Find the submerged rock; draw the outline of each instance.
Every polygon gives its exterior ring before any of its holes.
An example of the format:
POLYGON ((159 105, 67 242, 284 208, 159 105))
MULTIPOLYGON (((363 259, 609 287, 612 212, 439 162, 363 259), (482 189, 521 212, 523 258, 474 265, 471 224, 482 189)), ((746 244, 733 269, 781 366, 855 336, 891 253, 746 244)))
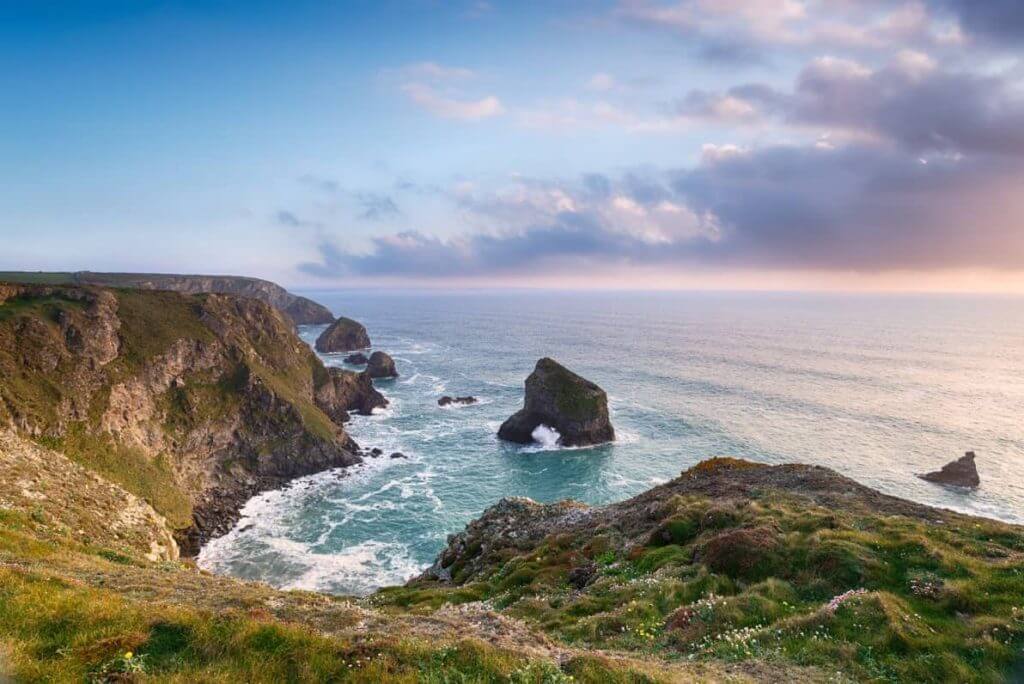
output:
POLYGON ((366 365, 368 362, 368 357, 361 352, 357 352, 346 356, 343 360, 344 362, 353 365, 366 365))
POLYGON ((344 352, 368 348, 371 344, 365 327, 355 320, 345 317, 340 317, 322 332, 316 341, 315 346, 317 351, 324 353, 344 352))
POLYGON ((394 361, 387 353, 380 351, 374 351, 368 359, 368 366, 366 371, 373 378, 390 378, 397 377, 398 375, 394 361))
POLYGON ((964 456, 947 464, 937 471, 919 475, 921 479, 936 483, 973 488, 979 486, 980 478, 975 463, 975 455, 974 451, 967 451, 964 456))
POLYGON ((394 452, 390 454, 390 459, 403 459, 407 458, 404 453, 400 452, 394 452))
POLYGON ((533 373, 526 379, 524 407, 501 425, 497 436, 504 440, 525 444, 537 441, 536 430, 543 425, 548 429, 544 433, 557 432, 562 446, 581 446, 597 444, 614 440, 614 430, 610 422, 606 393, 599 386, 570 371, 550 358, 542 358, 537 363, 533 373))
POLYGON ((442 407, 454 404, 469 405, 477 403, 478 399, 472 396, 451 397, 446 395, 437 400, 438 405, 442 407))

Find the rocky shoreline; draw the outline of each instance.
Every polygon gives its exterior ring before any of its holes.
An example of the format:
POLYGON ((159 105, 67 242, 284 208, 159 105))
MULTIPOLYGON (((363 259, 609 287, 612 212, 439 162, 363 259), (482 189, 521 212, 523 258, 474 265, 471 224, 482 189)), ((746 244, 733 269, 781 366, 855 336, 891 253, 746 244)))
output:
POLYGON ((186 295, 168 291, 130 290, 88 286, 0 285, 0 375, 12 381, 0 383, 0 425, 51 446, 148 502, 166 519, 184 555, 193 555, 208 540, 227 531, 237 521, 240 508, 255 494, 279 487, 294 478, 361 462, 357 446, 342 428, 351 411, 367 414, 387 403, 367 374, 326 367, 297 335, 290 319, 257 298, 222 294, 186 295))

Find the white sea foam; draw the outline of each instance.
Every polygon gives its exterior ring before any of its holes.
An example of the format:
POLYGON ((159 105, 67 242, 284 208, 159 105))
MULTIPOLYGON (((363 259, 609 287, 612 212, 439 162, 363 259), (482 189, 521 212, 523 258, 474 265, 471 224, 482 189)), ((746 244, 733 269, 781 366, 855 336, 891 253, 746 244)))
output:
POLYGON ((542 448, 547 449, 556 448, 560 445, 561 435, 557 430, 544 424, 540 424, 532 431, 531 436, 542 448))

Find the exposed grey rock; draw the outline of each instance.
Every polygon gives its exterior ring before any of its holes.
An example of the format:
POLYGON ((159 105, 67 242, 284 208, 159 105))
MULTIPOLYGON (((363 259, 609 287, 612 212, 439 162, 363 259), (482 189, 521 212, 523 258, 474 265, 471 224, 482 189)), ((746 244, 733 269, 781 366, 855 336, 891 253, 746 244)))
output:
POLYGON ((446 395, 437 400, 438 405, 443 407, 454 404, 469 405, 477 403, 478 399, 472 396, 451 397, 446 395))
POLYGON ((560 443, 565 446, 579 446, 597 444, 614 440, 614 430, 610 422, 606 393, 595 384, 570 371, 550 358, 543 358, 538 361, 534 370, 525 382, 525 407, 505 421, 499 429, 498 435, 501 439, 524 444, 534 442, 533 432, 541 424, 557 430, 560 436, 560 443))
POLYGON ((372 378, 390 378, 397 377, 398 375, 394 361, 387 353, 380 351, 375 351, 370 356, 368 362, 367 371, 372 378))
POLYGON ((370 377, 366 371, 358 373, 352 371, 332 367, 327 368, 328 380, 316 388, 315 397, 317 406, 339 424, 349 421, 349 412, 354 412, 360 415, 371 415, 374 408, 387 407, 388 402, 374 386, 370 377))
POLYGON ((980 480, 975 463, 975 455, 974 451, 967 451, 964 456, 945 465, 940 470, 918 476, 922 479, 932 482, 949 485, 972 488, 979 486, 980 480))
POLYGON ((371 343, 365 327, 356 321, 346 317, 340 317, 322 332, 315 343, 316 350, 323 353, 330 353, 345 352, 368 348, 371 343))

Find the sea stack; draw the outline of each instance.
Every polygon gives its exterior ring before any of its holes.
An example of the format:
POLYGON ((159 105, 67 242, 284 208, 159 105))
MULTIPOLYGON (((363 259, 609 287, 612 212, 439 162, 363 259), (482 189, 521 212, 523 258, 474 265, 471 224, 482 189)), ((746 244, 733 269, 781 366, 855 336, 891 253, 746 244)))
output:
POLYGON ((346 317, 340 317, 326 329, 316 340, 315 346, 316 350, 323 353, 330 353, 345 352, 368 348, 371 344, 365 327, 358 322, 346 317))
POLYGON ((614 431, 609 418, 606 393, 594 383, 579 376, 550 358, 543 358, 538 361, 534 370, 525 381, 525 406, 501 425, 497 436, 504 440, 524 444, 542 440, 534 434, 542 426, 558 432, 558 443, 566 447, 598 444, 614 440, 614 431))
POLYGON ((366 371, 373 378, 390 378, 397 377, 398 375, 394 361, 387 353, 380 351, 374 351, 369 358, 366 371))
POLYGON ((945 465, 940 470, 918 476, 931 482, 962 487, 975 488, 979 486, 980 478, 975 463, 975 455, 974 451, 967 451, 964 456, 945 465))

